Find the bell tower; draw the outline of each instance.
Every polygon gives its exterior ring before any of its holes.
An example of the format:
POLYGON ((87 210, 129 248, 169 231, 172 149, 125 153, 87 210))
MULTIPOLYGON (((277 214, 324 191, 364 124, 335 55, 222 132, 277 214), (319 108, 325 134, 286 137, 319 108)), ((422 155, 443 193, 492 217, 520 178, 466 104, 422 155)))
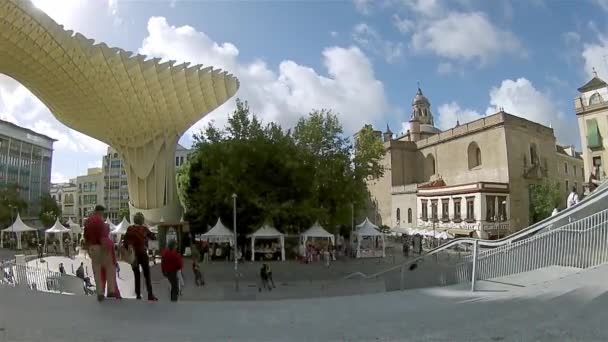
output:
POLYGON ((434 126, 433 116, 431 112, 429 100, 424 96, 420 87, 418 83, 417 92, 412 102, 411 120, 417 120, 422 125, 429 125, 434 126))

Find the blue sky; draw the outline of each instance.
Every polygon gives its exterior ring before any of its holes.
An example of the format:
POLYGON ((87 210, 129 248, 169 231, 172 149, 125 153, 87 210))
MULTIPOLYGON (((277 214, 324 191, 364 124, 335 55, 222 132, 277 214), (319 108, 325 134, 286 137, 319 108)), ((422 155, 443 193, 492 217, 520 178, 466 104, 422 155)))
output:
MULTIPOLYGON (((388 123, 394 133, 407 130, 411 101, 418 82, 431 102, 436 124, 443 129, 495 112, 499 106, 509 112, 553 127, 560 142, 580 146, 573 106, 576 89, 590 79, 593 66, 601 76, 608 76, 608 38, 605 17, 608 12, 608 0, 384 0, 304 1, 102 0, 34 0, 35 4, 57 21, 98 41, 153 56, 221 67, 237 75, 243 84, 237 96, 249 101, 254 111, 264 119, 277 121, 287 126, 314 108, 329 108, 338 112, 348 134, 367 122, 383 129, 388 123)), ((43 105, 16 82, 6 77, 0 77, 0 117, 47 134, 57 139, 53 169, 53 181, 62 181, 86 172, 86 168, 100 164, 106 145, 70 130, 57 122, 43 105)), ((193 127, 181 141, 188 144, 190 134, 211 119, 222 125, 234 104, 230 101, 193 127)))

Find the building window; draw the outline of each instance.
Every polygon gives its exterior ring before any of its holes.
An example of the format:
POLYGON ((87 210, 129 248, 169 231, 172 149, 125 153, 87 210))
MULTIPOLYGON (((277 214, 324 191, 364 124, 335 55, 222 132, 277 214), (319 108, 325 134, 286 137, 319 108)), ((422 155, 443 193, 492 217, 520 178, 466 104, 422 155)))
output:
POLYGON ((536 144, 532 143, 530 146, 530 161, 532 166, 539 164, 539 158, 538 156, 536 144))
POLYGON ((481 165, 482 164, 481 155, 481 151, 479 147, 476 142, 473 142, 469 144, 467 153, 468 155, 468 165, 469 169, 472 169, 481 165))
POLYGON ((600 133, 599 127, 596 119, 590 119, 586 120, 587 132, 587 146, 590 148, 602 148, 602 137, 600 133))
POLYGON ((497 197, 498 201, 498 213, 497 218, 501 221, 506 221, 508 217, 507 214, 507 204, 506 200, 507 200, 506 196, 499 196, 497 197))
POLYGON ((454 207, 454 211, 453 218, 454 222, 460 222, 461 218, 461 199, 459 198, 455 198, 453 199, 454 207))
POLYGON ((496 200, 496 196, 492 196, 488 195, 487 197, 486 195, 486 221, 487 221, 491 222, 495 220, 496 216, 495 205, 496 200))
POLYGON ((569 182, 567 179, 565 182, 565 188, 566 192, 569 192, 570 190, 569 186, 569 182))
POLYGON ((421 200, 421 217, 423 221, 427 221, 428 219, 428 205, 427 200, 421 200))
POLYGON ((436 222, 438 219, 438 205, 437 200, 432 200, 431 203, 432 214, 432 218, 433 222, 436 222))
POLYGON ((591 96, 589 100, 589 106, 599 104, 602 102, 602 98, 600 94, 596 92, 591 96))
POLYGON ((446 222, 449 221, 449 199, 442 199, 442 221, 446 222))
POLYGON ((598 180, 601 180, 602 178, 600 171, 602 164, 602 160, 600 156, 596 156, 595 158, 594 156, 592 160, 593 164, 593 172, 595 176, 598 180))
POLYGON ((396 218, 397 222, 400 222, 400 208, 397 208, 396 213, 396 218))
POLYGON ((179 157, 176 156, 175 159, 175 166, 180 166, 179 161, 179 157))
POLYGON ((567 176, 568 173, 568 164, 566 163, 564 163, 564 171, 567 176))
POLYGON ((577 174, 577 170, 576 165, 573 165, 573 173, 575 177, 577 174))
POLYGON ((578 187, 577 182, 574 182, 574 186, 575 192, 579 193, 578 192, 578 187))
POLYGON ((466 220, 470 222, 473 221, 475 221, 474 202, 475 198, 473 197, 469 197, 467 198, 466 199, 467 208, 466 213, 466 220))
POLYGON ((408 223, 412 223, 412 209, 410 208, 408 208, 408 223))

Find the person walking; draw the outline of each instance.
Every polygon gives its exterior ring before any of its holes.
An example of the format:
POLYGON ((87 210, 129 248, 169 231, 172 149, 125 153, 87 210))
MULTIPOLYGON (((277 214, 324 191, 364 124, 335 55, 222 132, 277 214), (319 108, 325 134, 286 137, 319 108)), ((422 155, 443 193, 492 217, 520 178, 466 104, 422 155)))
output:
POLYGON ((178 299, 180 290, 179 285, 178 271, 179 273, 183 267, 183 261, 180 255, 176 250, 176 246, 177 244, 175 240, 170 240, 168 244, 168 248, 162 251, 162 255, 161 262, 161 269, 163 274, 168 280, 171 286, 170 295, 170 300, 175 303, 178 299))
MULTIPOLYGON (((103 301, 105 297, 106 282, 102 280, 102 267, 109 274, 115 275, 114 264, 110 253, 104 245, 104 235, 109 231, 109 227, 105 224, 103 216, 105 209, 102 205, 96 205, 94 212, 87 220, 85 224, 84 233, 85 246, 91 259, 92 266, 94 277, 96 284, 97 297, 98 301, 103 301)), ((114 290, 116 287, 116 278, 112 276, 107 278, 107 287, 114 290)), ((107 297, 113 297, 114 293, 109 293, 107 297)))
POLYGON ((133 219, 134 225, 129 226, 124 237, 124 248, 132 248, 135 258, 132 268, 134 275, 135 291, 137 300, 141 300, 141 284, 140 267, 142 269, 146 285, 148 300, 153 301, 159 300, 154 296, 151 282, 150 271, 149 258, 145 247, 147 239, 156 239, 152 233, 144 224, 144 215, 141 213, 136 213, 133 219))
POLYGON ((203 277, 203 275, 200 269, 200 265, 198 261, 199 260, 193 260, 192 265, 193 271, 195 278, 195 282, 196 286, 204 286, 205 284, 203 277))
POLYGON ((572 191, 571 192, 568 196, 567 201, 567 207, 569 208, 579 203, 579 197, 576 191, 577 191, 576 187, 572 187, 572 191))

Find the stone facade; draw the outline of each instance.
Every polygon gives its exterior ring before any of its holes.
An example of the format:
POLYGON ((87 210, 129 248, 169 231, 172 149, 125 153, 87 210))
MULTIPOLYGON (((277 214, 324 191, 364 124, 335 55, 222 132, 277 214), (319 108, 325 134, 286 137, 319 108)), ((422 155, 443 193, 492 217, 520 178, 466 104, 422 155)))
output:
POLYGON ((569 186, 582 184, 583 161, 571 147, 557 145, 553 129, 501 111, 492 115, 442 131, 434 127, 429 102, 419 89, 412 103, 410 130, 394 139, 389 129, 382 135, 386 152, 383 162, 386 170, 382 178, 368 182, 372 208, 368 211, 375 212, 369 218, 379 225, 447 230, 457 235, 471 235, 486 238, 502 236, 530 225, 530 214, 529 187, 547 179, 556 184, 563 184, 567 181, 569 186), (563 168, 565 163, 569 169, 568 174, 558 172, 558 165, 563 168))

